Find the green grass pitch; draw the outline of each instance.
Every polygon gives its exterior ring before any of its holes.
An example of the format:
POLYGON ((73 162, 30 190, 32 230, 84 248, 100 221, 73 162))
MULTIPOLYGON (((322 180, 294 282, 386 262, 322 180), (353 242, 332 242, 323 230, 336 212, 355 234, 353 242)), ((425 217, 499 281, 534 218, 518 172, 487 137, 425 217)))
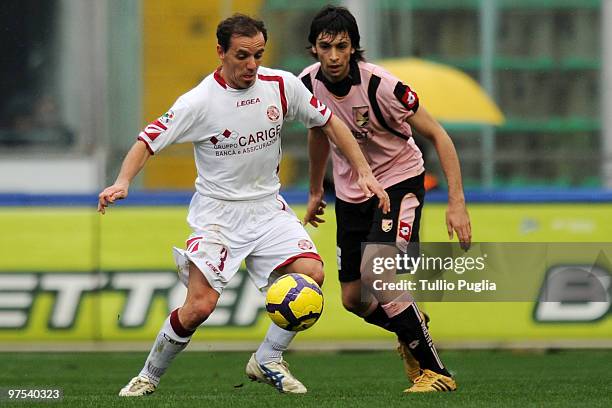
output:
MULTIPOLYGON (((278 394, 271 386, 251 382, 244 376, 244 367, 249 357, 247 352, 185 352, 175 360, 155 394, 143 398, 127 399, 116 396, 119 389, 139 371, 146 353, 0 353, 0 388, 14 387, 25 388, 61 387, 65 393, 63 401, 52 405, 64 407, 256 407, 408 407, 609 407, 612 395, 610 363, 612 359, 612 350, 589 351, 530 352, 488 351, 445 351, 440 354, 456 376, 459 386, 457 392, 419 395, 406 395, 401 392, 407 386, 399 358, 393 352, 287 353, 286 357, 294 374, 309 388, 308 394, 299 396, 278 394)), ((43 406, 36 402, 9 402, 0 399, 0 406, 43 406)))

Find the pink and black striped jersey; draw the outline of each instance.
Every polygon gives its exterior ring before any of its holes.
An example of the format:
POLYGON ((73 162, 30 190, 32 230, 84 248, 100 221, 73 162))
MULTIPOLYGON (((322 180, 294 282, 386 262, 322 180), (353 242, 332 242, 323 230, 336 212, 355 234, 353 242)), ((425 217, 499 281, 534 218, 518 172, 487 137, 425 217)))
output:
MULTIPOLYGON (((321 72, 320 63, 316 63, 304 69, 299 76, 304 84, 321 102, 329 107, 349 128, 355 137, 371 167, 374 175, 385 188, 420 174, 424 171, 424 164, 421 152, 413 140, 411 126, 405 121, 418 110, 419 102, 418 96, 411 88, 377 65, 364 62, 351 63, 350 75, 340 83, 333 84, 326 80, 321 72)), ((356 183, 357 176, 346 159, 336 146, 332 144, 333 175, 337 196, 344 201, 356 203, 364 202, 367 198, 356 183)))

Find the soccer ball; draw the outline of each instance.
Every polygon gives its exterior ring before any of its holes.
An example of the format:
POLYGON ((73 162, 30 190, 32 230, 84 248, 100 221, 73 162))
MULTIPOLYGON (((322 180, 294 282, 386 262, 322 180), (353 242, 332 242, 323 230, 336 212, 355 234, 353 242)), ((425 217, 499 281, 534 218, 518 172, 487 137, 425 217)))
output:
POLYGON ((271 320, 277 325, 285 330, 296 331, 301 331, 313 326, 322 313, 323 307, 323 297, 321 289, 313 279, 303 274, 292 273, 280 277, 271 285, 267 293, 266 300, 266 309, 271 320))

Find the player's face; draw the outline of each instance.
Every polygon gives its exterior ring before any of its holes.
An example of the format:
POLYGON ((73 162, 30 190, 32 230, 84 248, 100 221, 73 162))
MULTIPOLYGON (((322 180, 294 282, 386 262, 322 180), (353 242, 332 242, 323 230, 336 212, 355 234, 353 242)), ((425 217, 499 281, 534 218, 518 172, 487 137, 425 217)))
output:
POLYGON ((322 72, 327 79, 332 82, 337 82, 342 80, 348 75, 350 68, 349 64, 351 55, 356 51, 352 46, 350 38, 346 32, 340 33, 334 36, 326 32, 320 33, 312 50, 316 55, 321 64, 322 72))
POLYGON ((217 52, 222 64, 221 71, 221 75, 229 86, 235 89, 244 89, 250 87, 255 82, 258 69, 261 63, 265 47, 265 40, 261 32, 252 37, 240 36, 231 36, 229 50, 223 51, 220 45, 217 45, 217 52))

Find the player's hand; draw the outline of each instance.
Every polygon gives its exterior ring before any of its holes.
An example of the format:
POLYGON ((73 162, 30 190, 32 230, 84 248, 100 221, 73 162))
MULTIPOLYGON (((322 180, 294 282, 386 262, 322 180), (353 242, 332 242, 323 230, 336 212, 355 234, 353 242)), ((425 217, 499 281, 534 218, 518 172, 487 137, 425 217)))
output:
POLYGON ((109 205, 114 204, 115 201, 126 198, 128 195, 128 186, 121 184, 115 184, 108 187, 102 191, 99 195, 99 200, 97 208, 97 211, 101 213, 101 214, 105 214, 105 210, 109 205))
POLYGON ((471 225, 468 213, 464 202, 457 204, 449 204, 446 213, 446 221, 449 239, 453 239, 454 231, 456 233, 462 249, 466 251, 470 248, 472 235, 471 232, 471 225))
POLYGON ((387 193, 382 186, 374 176, 370 173, 365 175, 360 175, 357 182, 359 186, 364 193, 369 199, 372 195, 376 195, 379 200, 378 208, 382 209, 383 214, 387 214, 390 210, 390 201, 389 197, 387 193))
POLYGON ((326 221, 319 217, 324 214, 324 210, 328 204, 323 200, 323 190, 316 192, 310 192, 309 197, 306 213, 303 220, 303 225, 311 224, 312 226, 317 227, 319 223, 323 223, 326 221))

